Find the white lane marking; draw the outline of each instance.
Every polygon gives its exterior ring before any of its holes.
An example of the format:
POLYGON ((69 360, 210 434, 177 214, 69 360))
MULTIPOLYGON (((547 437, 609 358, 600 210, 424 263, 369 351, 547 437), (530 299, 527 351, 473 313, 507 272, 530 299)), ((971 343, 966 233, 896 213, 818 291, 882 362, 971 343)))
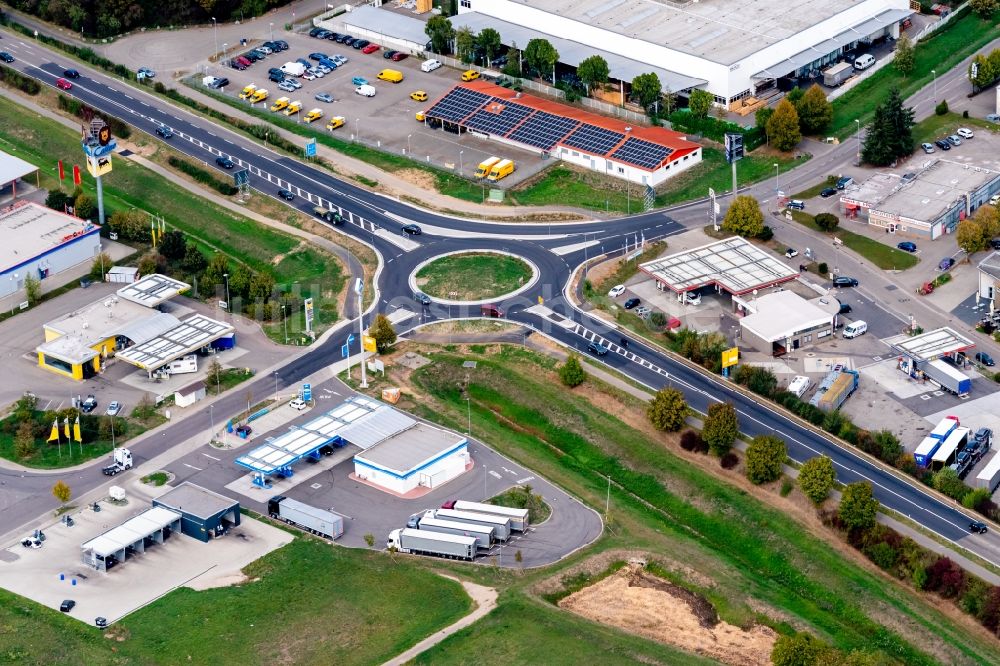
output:
POLYGON ((220 461, 222 459, 203 452, 202 455, 206 457, 216 461, 220 461))
POLYGON ((185 466, 198 471, 203 471, 203 468, 196 467, 187 463, 183 463, 184 465, 185 466))

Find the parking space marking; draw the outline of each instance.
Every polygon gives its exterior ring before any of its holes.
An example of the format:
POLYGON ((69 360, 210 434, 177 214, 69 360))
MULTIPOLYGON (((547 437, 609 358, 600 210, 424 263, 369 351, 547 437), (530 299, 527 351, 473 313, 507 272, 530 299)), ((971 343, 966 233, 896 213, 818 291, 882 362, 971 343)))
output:
POLYGON ((187 463, 183 463, 184 465, 185 466, 198 471, 203 471, 203 468, 201 468, 191 465, 187 463))
POLYGON ((203 452, 201 453, 206 457, 216 461, 220 461, 222 459, 217 457, 216 457, 203 452))

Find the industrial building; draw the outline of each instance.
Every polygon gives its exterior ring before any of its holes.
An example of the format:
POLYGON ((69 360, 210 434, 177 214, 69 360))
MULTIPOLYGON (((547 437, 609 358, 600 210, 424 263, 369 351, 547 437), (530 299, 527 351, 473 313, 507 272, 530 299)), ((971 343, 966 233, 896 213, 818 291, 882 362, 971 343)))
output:
POLYGON ((954 232, 959 222, 987 203, 992 195, 1000 192, 1000 172, 942 159, 935 159, 916 172, 900 175, 889 173, 878 173, 840 197, 841 208, 848 219, 855 219, 883 229, 888 233, 914 238, 934 240, 945 234, 954 232))
POLYGON ((115 295, 92 303, 49 322, 43 326, 45 341, 36 348, 39 367, 76 380, 84 380, 102 372, 104 359, 114 356, 152 373, 167 363, 212 344, 232 345, 236 331, 232 325, 196 314, 183 321, 156 309, 168 300, 190 288, 187 284, 159 274, 152 274, 119 289, 115 295))
POLYGON ((991 311, 995 309, 995 305, 1000 297, 1000 252, 991 252, 984 260, 979 263, 978 268, 979 273, 978 290, 981 299, 993 304, 991 311))
POLYGON ((747 313, 740 320, 742 340, 761 351, 777 356, 811 346, 832 335, 840 303, 831 296, 808 300, 791 291, 783 290, 755 297, 733 296, 733 302, 738 313, 747 313))
POLYGON ((38 167, 10 154, 0 151, 0 204, 17 199, 19 182, 22 186, 22 191, 33 189, 25 186, 23 179, 34 173, 37 187, 38 183, 38 167))
POLYGON ((100 226, 26 200, 19 200, 0 209, 0 234, 5 239, 0 252, 0 298, 7 297, 24 289, 25 281, 28 277, 41 281, 52 279, 69 269, 84 264, 88 266, 101 251, 100 226))
POLYGON ((656 281, 657 290, 670 290, 682 297, 685 293, 711 287, 717 292, 735 295, 748 294, 798 278, 798 272, 790 268, 772 254, 740 237, 733 237, 662 257, 640 265, 639 269, 656 281))
POLYGON ((355 476, 399 495, 404 495, 419 488, 436 488, 465 472, 471 464, 466 437, 418 422, 411 427, 387 438, 354 456, 355 476))
POLYGON ((688 140, 681 133, 658 127, 633 126, 619 120, 605 117, 571 106, 520 93, 482 80, 458 84, 423 112, 426 124, 459 133, 467 131, 479 136, 540 153, 594 171, 644 185, 655 186, 700 163, 702 156, 701 146, 688 140))
POLYGON ((177 512, 161 507, 154 507, 146 510, 121 524, 82 544, 82 563, 104 573, 117 564, 124 562, 129 555, 145 552, 146 548, 156 544, 163 544, 175 532, 180 530, 182 515, 177 512))
POLYGON ((189 482, 184 483, 153 500, 153 506, 170 510, 180 515, 180 530, 184 534, 204 542, 222 535, 231 528, 240 525, 240 506, 239 502, 189 482))

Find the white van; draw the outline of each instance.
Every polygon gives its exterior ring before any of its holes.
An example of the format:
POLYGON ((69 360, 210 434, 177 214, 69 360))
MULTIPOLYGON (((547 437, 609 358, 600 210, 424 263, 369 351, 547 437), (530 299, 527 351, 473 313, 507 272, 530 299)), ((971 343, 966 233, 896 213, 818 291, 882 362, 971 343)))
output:
POLYGON ((866 321, 861 320, 850 323, 843 329, 843 339, 851 339, 857 337, 866 333, 868 327, 866 321))
POLYGON ((864 70, 874 65, 876 61, 873 55, 869 54, 865 54, 858 57, 854 62, 854 68, 859 71, 864 70))
POLYGON ((430 72, 435 70, 441 67, 442 63, 435 59, 430 59, 425 61, 421 65, 421 70, 425 72, 430 72))

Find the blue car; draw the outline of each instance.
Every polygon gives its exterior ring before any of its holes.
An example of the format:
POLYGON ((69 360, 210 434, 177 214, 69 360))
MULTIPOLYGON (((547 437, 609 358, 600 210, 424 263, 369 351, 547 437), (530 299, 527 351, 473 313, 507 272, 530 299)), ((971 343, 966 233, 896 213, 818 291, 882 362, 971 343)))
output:
POLYGON ((355 76, 352 80, 353 85, 359 86, 364 85, 368 85, 369 82, 364 78, 359 76, 355 76))
POLYGON ((904 251, 908 252, 913 253, 917 251, 917 247, 915 243, 907 241, 897 243, 897 248, 904 251))

